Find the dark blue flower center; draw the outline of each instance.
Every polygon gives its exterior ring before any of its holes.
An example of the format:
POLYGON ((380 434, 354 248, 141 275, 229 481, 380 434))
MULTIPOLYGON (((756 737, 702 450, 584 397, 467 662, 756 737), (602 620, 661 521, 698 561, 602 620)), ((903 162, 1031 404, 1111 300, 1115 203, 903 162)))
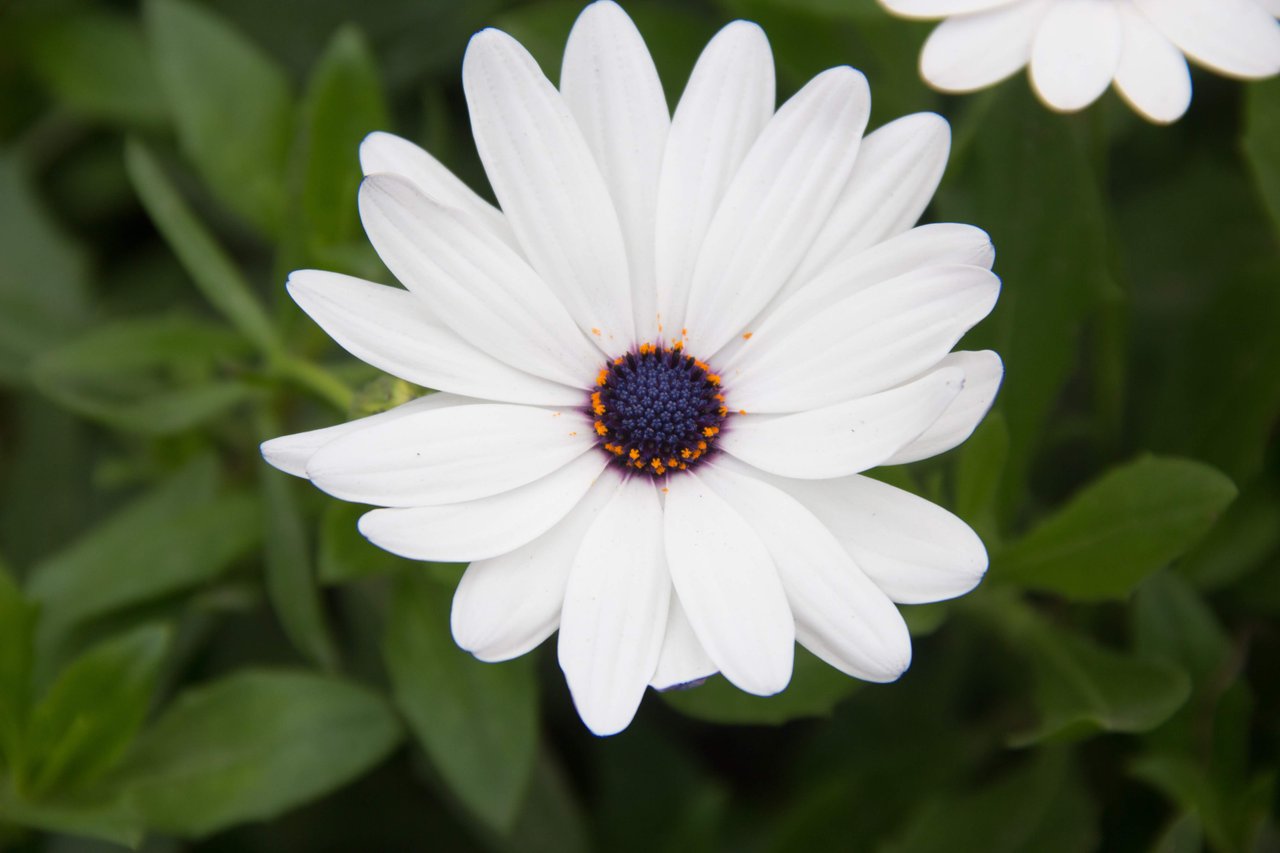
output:
POLYGON ((601 370, 590 402, 601 447, 612 456, 616 464, 658 478, 672 471, 689 469, 711 451, 728 411, 719 378, 708 365, 684 353, 680 343, 664 348, 644 343, 635 351, 618 358, 601 370))

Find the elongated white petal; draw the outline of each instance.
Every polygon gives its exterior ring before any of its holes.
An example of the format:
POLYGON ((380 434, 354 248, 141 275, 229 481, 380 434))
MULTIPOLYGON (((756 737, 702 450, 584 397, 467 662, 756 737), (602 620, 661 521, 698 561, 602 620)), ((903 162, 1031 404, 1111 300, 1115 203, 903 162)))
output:
POLYGON ((745 520, 693 473, 669 478, 664 514, 666 549, 672 582, 699 641, 723 676, 739 688, 755 695, 770 695, 784 690, 791 678, 794 656, 795 623, 769 552, 745 520))
POLYGON ((699 681, 716 673, 716 667, 697 638, 677 595, 673 589, 668 614, 667 627, 657 667, 649 685, 658 690, 666 690, 699 681))
POLYGON ((884 462, 887 465, 903 464, 929 458, 952 449, 965 441, 973 432, 991 408, 1003 378, 1003 365, 999 356, 991 351, 959 351, 948 355, 939 364, 943 367, 958 367, 964 371, 964 388, 943 413, 927 430, 884 462))
POLYGON ((307 462, 307 474, 320 489, 345 500, 384 506, 429 506, 467 501, 516 488, 553 472, 594 446, 591 423, 577 411, 487 403, 422 412, 375 424, 325 444, 307 462))
POLYGON ((552 634, 558 626, 570 569, 587 530, 622 481, 613 468, 606 468, 584 498, 553 528, 524 546, 495 558, 475 561, 466 569, 454 595, 451 622, 454 639, 459 646, 485 661, 507 660, 525 654, 552 634))
POLYGON ((260 450, 265 460, 274 467, 286 473, 299 477, 307 477, 306 465, 317 450, 325 445, 341 437, 369 427, 382 424, 410 415, 451 406, 473 404, 481 401, 446 393, 436 393, 417 398, 387 411, 363 418, 315 430, 278 437, 261 443, 260 450))
POLYGON ((1260 0, 1260 2, 1266 12, 1276 18, 1280 18, 1280 0, 1260 0))
POLYGON ((852 68, 840 67, 821 73, 784 105, 766 127, 744 161, 711 222, 694 271, 685 321, 693 351, 713 353, 735 336, 771 300, 792 273, 819 231, 851 172, 870 109, 870 97, 865 78, 852 68))
POLYGON ((565 516, 595 482, 607 462, 603 453, 587 452, 548 475, 513 490, 466 502, 433 506, 378 509, 365 514, 359 521, 359 532, 380 548, 410 559, 449 562, 467 562, 495 557, 514 550, 543 534, 565 516))
POLYGON ((989 562, 982 541, 962 520, 946 510, 912 494, 867 477, 855 476, 821 481, 805 481, 774 478, 769 481, 801 501, 840 542, 870 579, 895 602, 914 604, 944 600, 964 594, 974 588, 982 578, 989 562))
POLYGON ((920 73, 930 85, 944 92, 970 92, 990 86, 1014 74, 1028 63, 1036 33, 1051 3, 1047 0, 1023 0, 981 14, 948 18, 932 31, 923 48, 920 59, 920 73))
POLYGON ((1030 65, 1030 75, 1033 87, 1045 103, 1059 111, 1076 111, 1092 103, 1107 89, 1118 67, 1122 44, 1121 28, 1115 0, 1072 0, 1054 4, 1044 19, 1033 44, 1030 65))
POLYGON ((619 732, 631 722, 658 663, 666 630, 671 584, 664 559, 662 508, 653 482, 636 477, 619 488, 588 529, 573 563, 564 597, 557 656, 580 716, 593 733, 603 736, 619 732))
POLYGON ((775 103, 774 65, 767 38, 759 26, 742 20, 728 24, 711 40, 698 59, 674 114, 662 163, 657 195, 655 254, 657 299, 661 325, 668 339, 678 338, 683 321, 697 257, 711 220, 744 158, 773 114, 775 103))
POLYGON ((464 59, 463 82, 477 148, 496 195, 531 264, 554 291, 585 334, 598 329, 597 339, 607 353, 620 353, 632 344, 635 334, 627 260, 619 220, 606 185, 582 133, 561 96, 520 43, 498 30, 486 29, 472 37, 464 59))
POLYGON ((925 210, 942 177, 950 150, 950 128, 946 120, 933 113, 918 113, 898 119, 869 134, 863 142, 852 175, 803 260, 779 295, 782 299, 807 284, 834 264, 910 228, 925 210))
POLYGON ((1149 120, 1161 124, 1171 123, 1186 113, 1192 97, 1192 82, 1185 56, 1129 3, 1121 3, 1119 9, 1123 31, 1123 46, 1114 82, 1118 93, 1137 111, 1149 120))
POLYGON ((363 172, 366 176, 381 173, 397 174, 410 181, 424 195, 442 205, 467 212, 491 231, 494 236, 518 251, 518 246, 514 234, 502 213, 464 183, 427 151, 414 143, 389 133, 379 131, 368 134, 360 145, 359 156, 363 172))
POLYGON ((1193 60, 1222 74, 1248 79, 1264 78, 1280 73, 1280 24, 1255 0, 1132 0, 1135 6, 1171 41, 1193 60))
POLYGON ((661 82, 641 35, 625 12, 611 0, 600 0, 586 7, 576 22, 566 45, 560 81, 561 94, 581 129, 604 178, 619 218, 625 243, 639 341, 655 341, 658 333, 654 263, 654 243, 657 188, 670 117, 661 82))
POLYGON ((583 390, 525 373, 471 345, 435 317, 422 299, 407 291, 329 272, 305 270, 292 273, 286 286, 297 304, 344 349, 374 367, 418 385, 473 397, 528 404, 572 406, 582 404, 583 390))
POLYGON ((869 681, 884 682, 896 680, 907 668, 912 657, 909 630, 894 604, 864 573, 827 528, 795 498, 757 478, 736 473, 730 466, 711 466, 701 477, 736 510, 759 536, 772 557, 794 615, 798 640, 816 655, 847 674, 869 681))
POLYGON ((968 14, 990 10, 1018 2, 1018 0, 880 0, 881 4, 887 9, 897 15, 908 18, 929 19, 941 18, 953 15, 968 14))
POLYGON ((815 409, 879 392, 916 376, 938 363, 967 330, 992 311, 999 293, 999 279, 983 267, 935 266, 917 270, 862 290, 802 322, 785 329, 761 330, 745 345, 733 369, 727 371, 732 407, 754 413, 798 412, 815 409))
POLYGON ((718 447, 755 467, 778 475, 806 479, 822 479, 850 475, 880 465, 934 423, 963 387, 963 371, 950 366, 933 372, 904 386, 822 409, 783 416, 738 415, 720 436, 718 447))
POLYGON ((361 217, 370 238, 386 265, 408 288, 421 296, 445 323, 466 340, 504 362, 564 384, 586 387, 599 363, 599 354, 583 337, 548 287, 513 250, 496 240, 464 213, 440 206, 419 193, 412 185, 397 176, 377 175, 366 179, 360 190, 361 217))

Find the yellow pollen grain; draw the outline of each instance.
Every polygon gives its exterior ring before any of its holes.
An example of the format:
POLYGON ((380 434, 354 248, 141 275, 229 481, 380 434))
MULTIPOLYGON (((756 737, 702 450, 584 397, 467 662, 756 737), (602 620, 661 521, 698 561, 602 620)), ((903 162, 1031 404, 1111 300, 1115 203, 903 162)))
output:
POLYGON ((754 333, 752 332, 745 332, 742 336, 744 340, 750 340, 754 333))
POLYGON ((601 329, 594 327, 591 328, 591 333, 596 336, 601 336, 601 329))
POLYGON ((746 415, 747 411, 744 409, 740 409, 739 411, 738 409, 738 414, 742 415, 746 415))
POLYGON ((638 460, 640 455, 638 449, 633 448, 629 453, 629 458, 633 460, 638 460))
POLYGON ((595 421, 594 427, 598 435, 603 436, 608 434, 608 428, 604 425, 602 421, 595 421))
POLYGON ((608 372, 602 369, 598 374, 596 384, 599 386, 604 386, 607 380, 607 376, 608 372))
POLYGON ((719 428, 714 426, 709 426, 703 428, 703 434, 708 437, 715 436, 719 432, 719 428))

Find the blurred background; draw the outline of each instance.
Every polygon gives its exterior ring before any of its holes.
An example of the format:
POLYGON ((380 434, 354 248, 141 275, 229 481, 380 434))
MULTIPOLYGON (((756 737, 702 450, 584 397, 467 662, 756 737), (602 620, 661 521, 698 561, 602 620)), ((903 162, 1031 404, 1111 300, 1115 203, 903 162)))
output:
POLYGON ((874 127, 910 111, 939 110, 954 125, 952 163, 927 220, 971 222, 992 233, 1005 289, 996 312, 964 344, 998 349, 1009 371, 995 412, 962 449, 883 477, 953 509, 984 535, 992 571, 977 592, 956 602, 908 608, 916 663, 896 685, 860 685, 800 652, 793 687, 774 699, 749 698, 721 682, 647 699, 625 734, 597 740, 577 720, 550 647, 512 663, 484 666, 452 646, 446 614, 460 567, 414 564, 377 552, 354 531, 359 511, 264 466, 258 441, 383 409, 418 393, 341 353, 284 295, 287 271, 314 266, 389 281, 361 234, 355 204, 358 140, 383 128, 420 142, 487 196, 461 99, 460 62, 470 33, 493 24, 522 39, 555 80, 565 37, 582 3, 419 0, 0 0, 0 848, 18 851, 437 851, 1218 851, 1280 850, 1275 782, 1280 734, 1280 452, 1280 81, 1246 85, 1196 72, 1192 111, 1170 129, 1145 125, 1111 93, 1080 116, 1054 116, 1033 99, 1024 76, 966 99, 942 98, 919 83, 915 61, 930 26, 888 18, 871 0, 636 0, 624 3, 648 41, 673 104, 705 40, 736 16, 762 22, 775 49, 782 97, 825 66, 854 64, 871 80, 874 127))

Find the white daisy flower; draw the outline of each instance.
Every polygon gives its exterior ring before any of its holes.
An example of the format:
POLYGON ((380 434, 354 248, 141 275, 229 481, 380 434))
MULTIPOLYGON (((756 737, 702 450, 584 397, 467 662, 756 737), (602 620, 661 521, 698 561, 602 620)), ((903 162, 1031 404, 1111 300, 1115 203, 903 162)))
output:
POLYGON ((474 35, 465 56, 463 80, 477 147, 502 211, 484 202, 422 149, 389 134, 374 133, 362 145, 361 217, 371 241, 405 290, 320 271, 295 272, 287 287, 300 306, 352 355, 435 393, 379 415, 264 443, 266 460, 342 499, 376 505, 359 523, 371 542, 409 559, 469 562, 453 600, 452 627, 457 644, 487 662, 524 655, 558 630, 558 656, 578 711, 592 732, 605 736, 628 726, 648 685, 663 689, 720 674, 745 691, 768 696, 788 686, 796 641, 857 679, 893 681, 911 661, 909 633, 895 605, 950 599, 976 586, 988 565, 983 543, 960 519, 923 499, 860 474, 870 468, 931 457, 963 442, 990 407, 1003 373, 993 352, 950 352, 961 336, 993 308, 999 289, 988 235, 966 224, 914 225, 935 191, 949 151, 949 126, 933 113, 908 116, 863 137, 871 103, 865 78, 847 66, 821 73, 776 111, 772 57, 763 30, 747 22, 730 23, 706 47, 672 116, 650 56, 630 18, 611 1, 585 9, 570 35, 558 91, 520 44, 496 29, 474 35))
POLYGON ((1220 74, 1243 79, 1262 79, 1280 72, 1280 0, 879 0, 890 12, 906 18, 945 19, 930 35, 920 57, 921 74, 935 89, 955 93, 971 92, 995 84, 1027 66, 1033 88, 1044 103, 1057 111, 1074 112, 1094 102, 1111 85, 1139 113, 1154 123, 1170 123, 1184 115, 1190 103, 1192 87, 1187 58, 1220 74))

